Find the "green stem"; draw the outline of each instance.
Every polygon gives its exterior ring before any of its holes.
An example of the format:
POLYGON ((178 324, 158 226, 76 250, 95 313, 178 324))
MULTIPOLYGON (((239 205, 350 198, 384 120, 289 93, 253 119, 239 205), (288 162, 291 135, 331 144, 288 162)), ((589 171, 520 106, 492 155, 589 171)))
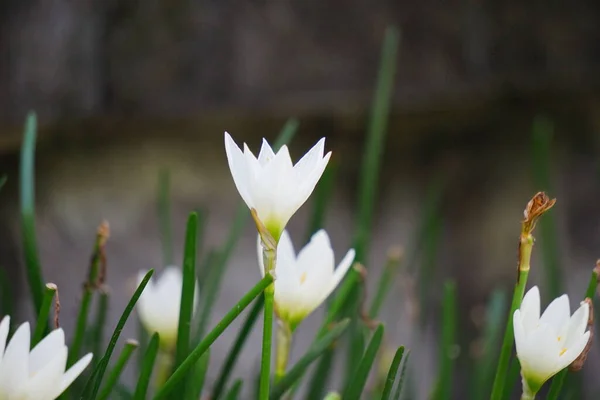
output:
POLYGON ((274 303, 274 285, 272 284, 264 290, 265 301, 264 304, 264 314, 263 337, 262 345, 261 366, 259 390, 259 400, 269 400, 270 380, 271 347, 273 325, 274 303))
POLYGON ((519 263, 518 278, 515 287, 511 307, 508 318, 497 368, 491 396, 491 400, 501 400, 504 392, 507 372, 514 342, 513 321, 513 315, 516 309, 520 307, 523 297, 527 281, 530 268, 530 260, 534 242, 534 237, 530 234, 521 235, 519 249, 519 263))
POLYGON ((248 292, 239 301, 206 336, 191 352, 188 356, 174 372, 155 395, 153 400, 163 399, 174 389, 179 381, 185 377, 190 368, 194 367, 199 359, 219 337, 224 331, 254 299, 269 287, 273 281, 273 276, 269 273, 248 292))
POLYGON ((156 388, 160 388, 168 379, 169 375, 173 368, 173 363, 174 359, 172 351, 160 349, 157 355, 156 363, 157 365, 157 369, 156 374, 154 380, 154 384, 156 388))
POLYGON ((291 349, 293 335, 290 326, 286 322, 279 320, 278 323, 277 333, 276 354, 276 364, 275 381, 277 382, 285 375, 291 349))
POLYGON ((122 372, 129 360, 132 354, 138 347, 138 342, 133 340, 128 340, 125 345, 114 367, 107 376, 106 382, 102 389, 98 395, 98 400, 107 400, 118 381, 120 377, 122 372))
POLYGON ((52 301, 56 293, 57 289, 55 284, 50 283, 46 285, 44 294, 43 299, 42 306, 39 311, 35 329, 31 344, 31 348, 34 348, 40 341, 43 337, 46 329, 48 326, 48 318, 52 305, 52 301))

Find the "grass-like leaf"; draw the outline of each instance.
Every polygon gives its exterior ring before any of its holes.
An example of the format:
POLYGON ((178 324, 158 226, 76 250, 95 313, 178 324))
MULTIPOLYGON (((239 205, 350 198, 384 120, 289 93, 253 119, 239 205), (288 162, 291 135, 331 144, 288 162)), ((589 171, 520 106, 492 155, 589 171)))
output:
POLYGON ((80 355, 83 344, 87 327, 87 321, 91 305, 94 292, 99 286, 99 279, 104 259, 103 249, 107 239, 107 226, 103 222, 97 231, 93 251, 89 268, 87 280, 84 285, 83 293, 78 314, 76 321, 75 330, 72 343, 69 351, 68 366, 73 365, 80 355))
MULTIPOLYGON (((107 318, 110 296, 107 291, 102 291, 100 294, 96 314, 96 318, 93 326, 90 340, 91 342, 92 354, 100 354, 100 350, 103 344, 104 332, 107 318)), ((140 343, 136 344, 136 348, 140 345, 138 344, 140 343)))
POLYGON ((34 333, 32 337, 31 348, 33 348, 40 342, 44 335, 48 326, 48 319, 50 312, 52 308, 53 302, 54 297, 57 291, 57 288, 55 284, 50 283, 46 284, 43 299, 42 306, 38 315, 38 316, 34 333))
POLYGON ((473 399, 485 398, 490 392, 493 379, 494 369, 498 357, 498 353, 506 309, 507 295, 505 291, 501 290, 497 290, 492 293, 486 312, 486 320, 483 335, 483 354, 481 359, 474 365, 473 380, 474 387, 472 395, 473 399))
POLYGON ((342 397, 345 400, 359 400, 363 392, 369 373, 377 355, 384 333, 384 327, 381 323, 375 331, 359 363, 349 384, 347 385, 342 397))
POLYGON ((185 400, 197 400, 201 398, 201 394, 204 384, 210 360, 210 349, 208 349, 197 362, 192 373, 192 378, 187 384, 186 389, 186 393, 185 400))
POLYGON ((163 258, 163 266, 173 265, 174 261, 173 254, 173 239, 172 228, 171 205, 171 179, 170 170, 166 168, 162 168, 159 172, 157 197, 158 201, 158 213, 160 229, 163 258))
POLYGON ((392 392, 397 380, 399 380, 400 376, 400 367, 405 350, 404 346, 400 346, 397 350, 395 354, 389 369, 383 391, 382 393, 381 400, 388 400, 391 398, 392 392))
POLYGON ((369 313, 370 318, 373 319, 377 318, 392 285, 397 271, 400 265, 401 257, 401 251, 398 249, 391 249, 388 253, 386 264, 379 280, 375 294, 369 313))
MULTIPOLYGON (((197 214, 193 212, 189 216, 187 224, 183 262, 183 277, 179 317, 178 331, 174 369, 178 367, 187 356, 189 352, 191 323, 194 305, 194 295, 196 279, 196 250, 197 228, 197 214)), ((180 388, 180 398, 185 391, 185 381, 180 388)))
POLYGON ((227 393, 225 395, 224 399, 227 400, 237 400, 241 391, 243 385, 243 381, 241 379, 237 379, 227 393))
POLYGON ((191 368, 195 365, 198 360, 210 347, 223 332, 254 299, 263 292, 265 288, 273 282, 273 278, 269 273, 240 299, 240 300, 223 318, 215 327, 191 352, 188 356, 174 372, 156 394, 153 399, 157 400, 166 397, 186 375, 191 368))
POLYGON ((405 355, 397 385, 393 395, 393 400, 399 400, 401 396, 405 377, 410 354, 410 350, 407 350, 405 355))
POLYGON ((154 333, 151 338, 145 353, 144 360, 136 386, 133 398, 135 400, 146 400, 147 396, 148 388, 158 352, 159 346, 159 333, 154 333))
POLYGON ((456 345, 457 329, 457 302, 456 287, 454 282, 445 282, 444 287, 442 310, 442 339, 439 366, 438 380, 434 397, 435 400, 449 400, 452 396, 452 392, 453 372, 455 356, 453 353, 456 345))
POLYGON ((146 274, 138 286, 121 316, 115 328, 104 355, 102 359, 98 364, 88 381, 83 391, 82 399, 89 400, 95 400, 97 395, 108 364, 121 333, 134 307, 154 272, 152 268, 146 274))
POLYGON ((30 112, 27 116, 23 141, 21 149, 20 170, 20 201, 21 223, 24 255, 27 279, 33 302, 36 313, 40 311, 42 306, 44 293, 44 282, 38 252, 36 236, 35 211, 35 153, 37 129, 37 118, 35 112, 30 112))
POLYGON ((273 388, 270 398, 272 400, 278 399, 282 396, 294 385, 297 380, 301 378, 304 372, 311 364, 315 360, 325 352, 344 332, 347 328, 350 321, 346 319, 333 326, 330 331, 325 334, 314 344, 313 344, 294 366, 290 368, 288 372, 283 377, 273 388))
POLYGON ((216 383, 212 392, 211 399, 218 400, 227 383, 229 377, 245 343, 249 336, 259 316, 264 304, 264 297, 260 296, 255 302, 241 328, 238 333, 233 345, 231 347, 219 373, 216 383))
POLYGON ((130 358, 133 353, 138 347, 138 342, 134 340, 128 340, 125 344, 121 353, 117 361, 112 369, 107 375, 106 383, 103 386, 98 395, 98 400, 108 400, 115 386, 118 382, 121 375, 130 358))

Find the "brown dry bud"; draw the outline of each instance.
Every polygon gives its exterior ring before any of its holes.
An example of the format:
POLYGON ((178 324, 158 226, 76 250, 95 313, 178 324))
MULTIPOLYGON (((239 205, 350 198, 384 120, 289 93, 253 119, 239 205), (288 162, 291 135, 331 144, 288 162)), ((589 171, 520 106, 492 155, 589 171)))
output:
POLYGON ((54 328, 57 329, 60 327, 59 321, 59 317, 61 306, 59 298, 59 294, 58 289, 56 285, 52 283, 47 284, 47 288, 48 287, 55 290, 55 297, 54 318, 54 328))
POLYGON ((528 203, 524 211, 524 216, 523 225, 522 229, 524 234, 529 235, 535 228, 535 226, 539 217, 555 205, 556 199, 550 199, 545 192, 538 192, 528 203))
POLYGON ((397 262, 401 260, 404 254, 404 249, 400 246, 393 246, 388 249, 387 254, 387 258, 389 261, 393 261, 397 262))
POLYGON ((593 301, 589 298, 587 298, 583 301, 588 304, 589 308, 589 314, 587 327, 590 333, 588 341, 584 349, 580 355, 573 361, 569 367, 569 371, 575 372, 581 370, 586 360, 592 345, 594 333, 593 314, 593 301))
POLYGON ((372 330, 377 328, 378 322, 370 318, 369 314, 366 310, 367 288, 366 281, 367 283, 367 271, 365 267, 357 262, 353 265, 353 269, 359 273, 360 281, 362 288, 362 295, 360 301, 359 309, 360 317, 363 322, 368 328, 372 330))
POLYGON ((593 273, 595 274, 597 278, 600 277, 600 259, 596 261, 596 265, 594 269, 593 268, 593 273))
POLYGON ((104 220, 99 226, 97 229, 97 233, 98 241, 100 247, 103 247, 110 236, 110 230, 108 221, 104 220))

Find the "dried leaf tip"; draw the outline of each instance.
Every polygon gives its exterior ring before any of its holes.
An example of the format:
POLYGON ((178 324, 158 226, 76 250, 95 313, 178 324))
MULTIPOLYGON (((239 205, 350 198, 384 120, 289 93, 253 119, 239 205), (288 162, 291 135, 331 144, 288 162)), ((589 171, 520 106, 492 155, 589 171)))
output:
POLYGON ((251 214, 256 226, 258 232, 261 238, 262 243, 265 249, 269 251, 275 251, 277 248, 277 243, 275 239, 269 230, 265 226, 258 216, 256 209, 252 208, 251 210, 251 214))
POLYGON ((522 230, 525 235, 528 235, 532 233, 540 216, 554 206, 556 199, 550 199, 545 192, 538 192, 528 203, 524 211, 524 219, 522 225, 522 230))
POLYGON ((98 227, 97 230, 97 234, 99 246, 102 247, 104 246, 110 235, 110 230, 108 221, 104 220, 98 227))

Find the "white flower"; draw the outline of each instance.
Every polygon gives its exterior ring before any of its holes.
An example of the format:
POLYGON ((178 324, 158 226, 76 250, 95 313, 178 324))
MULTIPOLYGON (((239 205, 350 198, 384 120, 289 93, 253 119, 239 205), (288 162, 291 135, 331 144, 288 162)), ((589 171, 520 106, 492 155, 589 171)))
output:
MULTIPOLYGON (((170 266, 165 268, 161 276, 155 284, 154 278, 151 278, 138 301, 138 312, 140 319, 146 330, 150 333, 158 332, 160 337, 160 344, 166 348, 174 348, 177 340, 183 278, 181 268, 174 266, 170 266)), ((194 312, 198 303, 198 295, 199 289, 196 281, 194 295, 194 312)), ((138 277, 138 282, 141 282, 145 274, 141 272, 138 277)))
POLYGON ((288 149, 285 145, 275 154, 268 143, 264 139, 257 159, 245 143, 243 153, 226 131, 225 133, 225 146, 228 162, 236 188, 247 205, 250 209, 255 208, 259 218, 276 240, 291 217, 309 197, 325 169, 330 157, 331 151, 324 156, 324 139, 322 139, 293 166, 288 149))
POLYGON ((59 397, 83 371, 88 365, 92 358, 92 354, 88 354, 65 372, 68 353, 63 329, 57 329, 48 334, 45 338, 30 351, 30 327, 28 323, 22 324, 16 331, 6 346, 9 331, 10 319, 7 315, 0 323, 0 400, 53 400, 59 397))
POLYGON ((534 286, 526 294, 519 309, 514 312, 513 321, 516 350, 521 366, 524 388, 533 394, 537 393, 542 385, 550 378, 568 366, 583 352, 591 333, 586 331, 590 309, 587 303, 583 302, 571 317, 568 295, 563 295, 553 300, 540 317, 540 296, 538 287, 534 286))
MULTIPOLYGON (((328 235, 323 229, 313 235, 309 243, 296 255, 288 232, 284 231, 278 244, 275 272, 275 284, 274 303, 276 312, 279 318, 289 324, 293 331, 301 321, 321 304, 337 286, 353 263, 355 251, 351 248, 334 271, 334 255, 328 235)), ((259 264, 261 273, 265 276, 261 240, 259 235, 257 244, 259 264)))

